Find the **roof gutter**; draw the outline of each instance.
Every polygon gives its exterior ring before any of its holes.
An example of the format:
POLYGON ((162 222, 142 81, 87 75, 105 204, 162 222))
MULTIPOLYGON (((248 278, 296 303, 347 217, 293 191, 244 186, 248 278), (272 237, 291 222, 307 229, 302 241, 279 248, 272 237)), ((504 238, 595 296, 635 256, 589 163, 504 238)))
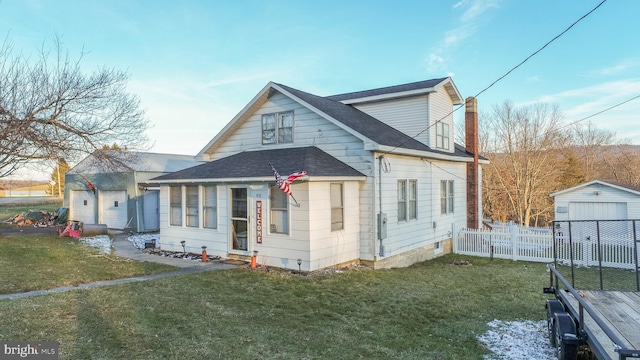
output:
MULTIPOLYGON (((270 176, 271 177, 258 177, 236 178, 217 178, 195 179, 171 179, 163 180, 153 179, 154 183, 172 185, 170 184, 201 183, 245 183, 268 182, 275 182, 274 177, 270 176)), ((368 178, 365 176, 314 176, 312 177, 308 175, 296 181, 309 182, 332 181, 364 181, 368 178)))
MULTIPOLYGON (((411 156, 439 160, 459 162, 474 162, 474 157, 466 157, 436 153, 426 151, 406 149, 402 148, 391 147, 390 146, 381 145, 375 148, 366 148, 366 150, 374 151, 378 151, 386 154, 401 155, 411 156)), ((479 159, 479 163, 484 164, 489 164, 489 160, 479 159)))

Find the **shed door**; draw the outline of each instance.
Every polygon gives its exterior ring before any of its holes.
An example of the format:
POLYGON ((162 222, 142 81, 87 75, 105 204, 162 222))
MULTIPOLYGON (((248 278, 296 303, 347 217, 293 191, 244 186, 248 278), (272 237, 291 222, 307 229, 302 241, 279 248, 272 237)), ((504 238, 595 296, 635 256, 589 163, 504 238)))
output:
POLYGON ((108 228, 121 229, 125 228, 127 224, 127 196, 125 190, 117 190, 113 191, 99 191, 99 216, 102 224, 106 224, 108 228))
POLYGON ((144 193, 143 198, 144 225, 143 231, 150 231, 159 229, 159 191, 150 190, 144 193))
POLYGON ((571 202, 569 205, 569 219, 574 220, 615 220, 626 219, 628 218, 627 211, 627 203, 619 202, 571 202))
POLYGON ((95 195, 90 191, 84 191, 72 190, 70 193, 70 215, 69 220, 75 220, 90 224, 95 224, 96 222, 95 204, 96 200, 95 195))

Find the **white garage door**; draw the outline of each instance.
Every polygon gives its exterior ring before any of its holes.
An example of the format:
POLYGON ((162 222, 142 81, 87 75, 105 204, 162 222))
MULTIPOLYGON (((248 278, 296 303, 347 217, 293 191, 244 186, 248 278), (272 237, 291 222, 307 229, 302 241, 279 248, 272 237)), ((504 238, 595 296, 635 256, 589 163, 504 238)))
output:
POLYGON ((150 190, 144 193, 143 199, 144 225, 144 231, 150 231, 159 229, 159 191, 150 190))
POLYGON ((99 192, 99 206, 100 224, 106 224, 108 228, 119 229, 125 228, 127 224, 127 195, 125 190, 118 190, 102 191, 99 192))
POLYGON ((95 195, 90 191, 78 191, 72 190, 70 193, 70 215, 69 220, 74 220, 81 221, 88 224, 96 224, 96 219, 95 204, 96 200, 95 195))
POLYGON ((571 202, 569 205, 569 219, 574 220, 616 220, 627 219, 627 204, 618 202, 571 202))

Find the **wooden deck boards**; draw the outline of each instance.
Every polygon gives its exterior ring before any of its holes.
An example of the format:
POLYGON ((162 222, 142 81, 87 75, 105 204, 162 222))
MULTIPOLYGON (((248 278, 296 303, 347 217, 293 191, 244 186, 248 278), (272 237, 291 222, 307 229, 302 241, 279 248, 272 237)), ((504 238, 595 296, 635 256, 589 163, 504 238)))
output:
MULTIPOLYGON (((633 349, 640 349, 640 292, 602 291, 583 291, 585 300, 590 304, 600 318, 605 321, 610 328, 615 332, 617 336, 626 341, 628 343, 620 345, 633 349)), ((614 350, 614 344, 589 315, 585 310, 585 325, 593 334, 606 351, 610 358, 617 359, 618 355, 614 350)), ((578 301, 571 296, 567 296, 572 307, 578 310, 578 301)))

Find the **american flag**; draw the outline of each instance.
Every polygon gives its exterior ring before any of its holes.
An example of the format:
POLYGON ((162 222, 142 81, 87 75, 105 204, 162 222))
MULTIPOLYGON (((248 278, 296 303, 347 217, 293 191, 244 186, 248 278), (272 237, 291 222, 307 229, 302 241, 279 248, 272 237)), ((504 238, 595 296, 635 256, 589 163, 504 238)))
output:
POLYGON ((305 171, 291 173, 285 180, 281 176, 273 166, 274 165, 270 164, 275 176, 276 180, 276 185, 284 192, 291 196, 292 196, 292 192, 290 188, 290 184, 294 181, 301 177, 306 175, 308 173, 305 171))
POLYGON ((95 186, 84 176, 80 174, 79 174, 84 180, 86 183, 88 187, 93 193, 95 196, 96 191, 95 186))

